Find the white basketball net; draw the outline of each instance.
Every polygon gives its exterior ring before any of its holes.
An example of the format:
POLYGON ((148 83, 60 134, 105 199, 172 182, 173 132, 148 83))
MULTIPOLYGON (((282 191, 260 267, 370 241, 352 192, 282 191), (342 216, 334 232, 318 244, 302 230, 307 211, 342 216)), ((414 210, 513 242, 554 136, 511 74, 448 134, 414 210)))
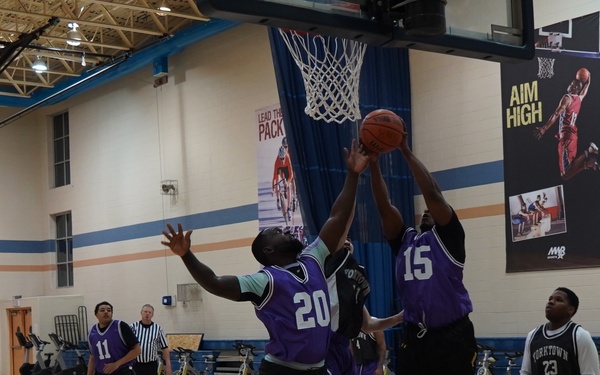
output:
POLYGON ((304 112, 315 120, 323 120, 328 123, 333 122, 342 123, 347 120, 355 121, 361 118, 359 107, 359 83, 362 64, 366 48, 365 44, 353 40, 317 35, 301 34, 292 30, 285 31, 280 29, 279 31, 290 52, 301 72, 306 92, 307 105, 304 112))
POLYGON ((548 78, 552 78, 554 74, 553 69, 554 64, 555 60, 554 58, 538 57, 538 77, 542 79, 548 78))

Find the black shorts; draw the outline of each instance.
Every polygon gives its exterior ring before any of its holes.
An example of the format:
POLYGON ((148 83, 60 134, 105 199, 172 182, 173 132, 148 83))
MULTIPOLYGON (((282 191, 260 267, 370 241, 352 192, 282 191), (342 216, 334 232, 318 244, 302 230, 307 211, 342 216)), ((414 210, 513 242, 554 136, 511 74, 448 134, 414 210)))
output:
POLYGON ((134 370, 136 375, 156 375, 158 370, 158 363, 157 361, 153 361, 151 362, 143 363, 139 362, 135 363, 133 367, 134 370))
POLYGON ((283 177, 284 175, 286 181, 289 180, 290 172, 288 167, 284 167, 282 168, 278 168, 277 174, 283 174, 283 177))
POLYGON ((259 375, 327 375, 327 370, 325 366, 316 369, 306 370, 298 370, 292 369, 288 367, 276 364, 263 359, 260 365, 259 370, 259 375))
POLYGON ((440 329, 431 329, 421 338, 416 336, 421 330, 416 324, 405 323, 403 335, 398 352, 399 369, 397 373, 403 374, 420 375, 442 374, 449 375, 472 375, 474 371, 474 364, 477 354, 477 345, 474 333, 474 327, 467 315, 452 324, 440 329))
MULTIPOLYGON (((136 375, 136 374, 133 369, 132 366, 128 366, 120 369, 117 371, 111 374, 112 375, 136 375)), ((96 371, 95 374, 98 375, 104 375, 106 374, 100 373, 96 371)))

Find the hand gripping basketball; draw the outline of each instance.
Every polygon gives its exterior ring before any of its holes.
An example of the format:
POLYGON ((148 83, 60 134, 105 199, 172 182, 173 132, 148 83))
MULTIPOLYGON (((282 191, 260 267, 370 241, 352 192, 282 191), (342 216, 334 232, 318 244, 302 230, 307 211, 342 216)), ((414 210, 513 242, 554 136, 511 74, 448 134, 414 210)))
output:
POLYGON ((585 84, 589 80, 590 74, 590 72, 585 68, 581 68, 577 71, 576 75, 576 79, 585 84))
POLYGON ((406 125, 402 118, 391 111, 383 109, 378 109, 370 113, 364 118, 359 131, 359 137, 361 142, 369 151, 377 153, 384 153, 389 152, 398 147, 402 142, 406 133, 406 125))

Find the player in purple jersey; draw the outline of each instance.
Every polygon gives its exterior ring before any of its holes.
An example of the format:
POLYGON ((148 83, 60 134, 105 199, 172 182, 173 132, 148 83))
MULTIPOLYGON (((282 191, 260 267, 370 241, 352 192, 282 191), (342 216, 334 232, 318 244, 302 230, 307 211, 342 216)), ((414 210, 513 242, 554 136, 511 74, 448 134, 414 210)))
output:
POLYGON ((96 305, 94 312, 99 322, 91 328, 88 338, 88 342, 90 354, 88 365, 87 375, 100 375, 104 374, 123 375, 134 375, 132 368, 135 359, 141 352, 141 348, 137 339, 130 327, 125 321, 113 320, 113 306, 104 300, 96 305))
POLYGON ((472 374, 477 349, 473 325, 468 316, 472 309, 472 304, 463 282, 463 270, 465 258, 465 234, 456 214, 443 197, 441 189, 431 174, 410 149, 406 135, 398 147, 410 168, 423 195, 427 208, 421 218, 420 233, 406 225, 400 211, 390 203, 387 187, 383 179, 377 158, 371 158, 371 183, 384 234, 396 256, 395 277, 404 310, 404 331, 398 352, 399 374, 426 375, 440 373, 462 375, 472 374))
POLYGON ((256 260, 265 267, 255 274, 240 276, 216 276, 212 269, 198 260, 191 250, 191 230, 184 233, 180 223, 177 231, 170 225, 163 233, 167 240, 162 242, 181 258, 194 279, 210 293, 235 301, 249 301, 254 304, 257 317, 263 322, 269 334, 269 340, 265 348, 265 358, 261 363, 259 371, 261 375, 326 375, 324 363, 331 331, 329 297, 323 269, 325 257, 341 248, 353 213, 359 176, 368 166, 369 158, 365 151, 353 141, 351 150, 344 149, 348 172, 342 189, 331 209, 330 216, 322 228, 317 239, 305 249, 302 243, 290 233, 279 228, 268 228, 260 232, 252 243, 252 252, 256 260))

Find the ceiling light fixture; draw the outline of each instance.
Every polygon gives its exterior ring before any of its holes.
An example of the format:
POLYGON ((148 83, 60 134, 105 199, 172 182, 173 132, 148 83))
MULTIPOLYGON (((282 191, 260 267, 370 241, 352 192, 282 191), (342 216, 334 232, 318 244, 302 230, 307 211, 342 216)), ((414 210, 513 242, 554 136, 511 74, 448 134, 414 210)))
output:
POLYGON ((157 9, 163 12, 170 12, 171 10, 171 9, 168 4, 167 0, 162 0, 160 5, 157 9))
POLYGON ((67 26, 71 29, 67 32, 67 44, 74 46, 78 46, 83 39, 82 34, 76 29, 80 26, 78 24, 74 22, 70 22, 67 26))
POLYGON ((40 56, 37 56, 36 60, 32 63, 32 67, 35 71, 40 72, 47 71, 48 69, 48 67, 45 61, 40 58, 40 56))
POLYGON ((82 56, 81 60, 81 64, 82 66, 86 66, 87 64, 85 58, 85 53, 83 53, 82 56))

